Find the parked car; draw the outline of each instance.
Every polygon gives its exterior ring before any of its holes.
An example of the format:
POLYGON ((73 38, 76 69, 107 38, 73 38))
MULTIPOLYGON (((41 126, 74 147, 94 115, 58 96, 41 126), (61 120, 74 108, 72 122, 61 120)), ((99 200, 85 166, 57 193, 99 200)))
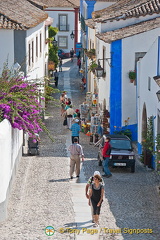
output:
POLYGON ((131 172, 134 173, 135 171, 135 155, 133 151, 132 144, 131 140, 126 136, 124 135, 103 135, 103 137, 94 145, 97 146, 98 146, 98 163, 100 167, 102 164, 103 157, 102 154, 102 150, 104 146, 105 140, 106 137, 109 136, 111 137, 111 142, 110 140, 111 146, 111 153, 109 161, 109 166, 116 167, 122 166, 125 167, 129 167, 131 168, 131 172))
POLYGON ((69 53, 65 52, 63 51, 65 50, 59 49, 58 50, 58 57, 62 59, 69 58, 70 57, 69 53))

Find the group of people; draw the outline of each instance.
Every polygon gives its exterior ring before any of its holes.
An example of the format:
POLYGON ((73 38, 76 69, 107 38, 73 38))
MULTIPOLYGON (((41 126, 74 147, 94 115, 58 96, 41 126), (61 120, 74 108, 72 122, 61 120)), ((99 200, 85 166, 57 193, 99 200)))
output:
MULTIPOLYGON (((71 139, 72 143, 68 148, 69 153, 70 151, 70 179, 73 179, 74 170, 76 174, 76 178, 79 178, 80 174, 80 164, 81 160, 84 161, 84 154, 82 146, 79 143, 79 136, 81 129, 81 122, 80 113, 79 109, 73 109, 72 102, 70 98, 68 98, 66 93, 65 91, 61 94, 60 98, 61 108, 61 116, 64 117, 63 125, 68 127, 67 128, 71 130, 71 139)), ((105 174, 101 176, 100 172, 99 171, 95 171, 93 175, 88 180, 85 190, 86 198, 87 196, 89 206, 91 206, 92 220, 93 224, 94 223, 93 227, 98 227, 99 225, 99 218, 101 207, 103 201, 104 195, 104 181, 102 177, 111 177, 112 175, 109 169, 108 164, 111 150, 110 137, 107 137, 106 140, 105 144, 102 150, 103 158, 103 169, 105 174)), ((86 84, 86 80, 82 78, 82 82, 85 90, 86 84)), ((71 61, 73 61, 73 59, 72 52, 74 56, 74 51, 70 51, 71 61)), ((80 60, 78 64, 78 58, 77 63, 78 67, 79 66, 81 65, 80 60)))
MULTIPOLYGON (((111 177, 112 175, 108 167, 108 163, 110 155, 111 149, 110 141, 110 137, 107 137, 106 140, 104 147, 102 150, 104 159, 103 162, 104 176, 103 174, 101 178, 101 175, 99 171, 95 171, 93 175, 89 178, 85 188, 85 192, 86 196, 89 201, 88 202, 89 206, 91 206, 92 220, 93 224, 94 223, 93 227, 98 227, 99 225, 99 217, 104 195, 104 181, 102 177, 111 177)), ((82 161, 84 161, 84 155, 82 146, 79 144, 78 139, 79 138, 75 137, 74 136, 72 144, 69 146, 68 151, 70 151, 70 179, 73 179, 73 175, 75 167, 76 167, 76 177, 79 178, 80 170, 80 159, 82 156, 82 161)))

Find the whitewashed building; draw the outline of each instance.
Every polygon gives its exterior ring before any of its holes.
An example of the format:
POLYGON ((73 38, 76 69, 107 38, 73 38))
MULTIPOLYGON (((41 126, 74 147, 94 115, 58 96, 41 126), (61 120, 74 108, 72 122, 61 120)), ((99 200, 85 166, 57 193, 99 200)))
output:
MULTIPOLYGON (((44 79, 44 77, 47 71, 48 59, 47 52, 48 54, 48 48, 45 42, 47 34, 48 22, 46 22, 48 15, 43 10, 43 4, 34 1, 24 0, 6 0, 4 1, 0 1, 0 50, 1 54, 0 63, 0 73, 2 73, 4 63, 8 62, 8 67, 16 71, 21 71, 30 80, 44 79)), ((0 220, 3 220, 7 215, 7 201, 11 188, 11 184, 15 174, 18 163, 22 156, 23 132, 17 129, 13 129, 8 120, 4 119, 0 124, 0 220)))
POLYGON ((61 0, 57 1, 53 0, 43 0, 40 2, 42 2, 48 6, 45 9, 49 16, 50 17, 54 19, 52 26, 58 28, 58 32, 56 36, 56 39, 58 44, 58 48, 64 50, 64 52, 69 52, 73 47, 74 51, 76 47, 76 43, 80 41, 79 35, 80 37, 79 20, 79 7, 80 3, 79 0, 61 0), (73 38, 72 40, 70 35, 73 31, 74 36, 74 40, 73 38))
POLYGON ((156 95, 159 88, 153 77, 158 75, 157 71, 159 64, 158 42, 160 31, 160 1, 144 0, 130 1, 122 0, 107 8, 97 11, 92 14, 92 19, 85 21, 89 28, 88 41, 94 41, 96 45, 96 60, 98 63, 98 59, 104 59, 100 63, 106 74, 103 78, 98 79, 94 76, 89 77, 89 90, 94 91, 96 84, 98 93, 98 99, 100 106, 105 104, 107 109, 110 113, 110 132, 112 133, 116 130, 123 128, 127 122, 129 128, 132 132, 132 140, 138 140, 138 145, 139 153, 141 153, 141 146, 143 122, 146 122, 148 117, 152 115, 155 116, 155 137, 159 129, 159 125, 158 120, 159 112, 157 104, 159 104, 156 95), (137 73, 136 82, 131 83, 128 74, 130 70, 136 71, 137 73), (154 56, 154 60, 150 57, 151 51, 154 56), (148 98, 149 95, 153 95, 155 97, 148 98), (111 64, 111 68, 108 63, 108 62, 111 64), (93 36, 97 38, 95 40, 93 36))

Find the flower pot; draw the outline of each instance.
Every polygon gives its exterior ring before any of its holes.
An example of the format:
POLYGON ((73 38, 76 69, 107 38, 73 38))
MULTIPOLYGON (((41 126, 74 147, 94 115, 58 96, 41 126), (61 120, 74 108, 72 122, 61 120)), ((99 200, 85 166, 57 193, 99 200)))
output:
POLYGON ((130 79, 130 83, 134 83, 135 79, 130 79))

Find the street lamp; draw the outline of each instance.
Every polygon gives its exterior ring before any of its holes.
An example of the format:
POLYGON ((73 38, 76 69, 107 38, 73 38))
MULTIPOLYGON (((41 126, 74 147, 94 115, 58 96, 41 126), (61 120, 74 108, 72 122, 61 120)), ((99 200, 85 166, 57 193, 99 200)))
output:
POLYGON ((73 30, 70 35, 70 36, 73 41, 75 34, 73 32, 73 30))
POLYGON ((110 58, 104 58, 102 59, 98 59, 98 67, 95 69, 97 78, 99 78, 103 76, 104 72, 104 68, 102 68, 100 64, 100 60, 104 60, 102 61, 106 60, 107 61, 109 66, 112 67, 110 61, 109 63, 109 59, 112 59, 110 58))
POLYGON ((160 89, 156 94, 159 101, 160 101, 160 89))
POLYGON ((102 76, 104 72, 104 69, 101 67, 100 62, 98 59, 98 66, 99 67, 95 68, 97 78, 103 77, 102 76))
POLYGON ((55 36, 52 42, 53 46, 57 47, 55 46, 57 46, 57 41, 55 40, 55 36))

